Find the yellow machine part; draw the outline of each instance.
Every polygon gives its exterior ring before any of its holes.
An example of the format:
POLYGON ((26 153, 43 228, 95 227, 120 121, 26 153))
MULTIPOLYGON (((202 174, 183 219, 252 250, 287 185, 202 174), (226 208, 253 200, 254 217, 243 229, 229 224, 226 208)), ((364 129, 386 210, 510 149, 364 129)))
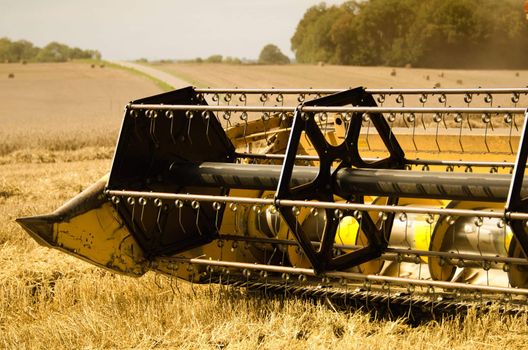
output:
POLYGON ((142 250, 124 225, 111 203, 107 202, 100 207, 79 215, 67 221, 54 224, 57 245, 61 248, 98 265, 102 265, 112 270, 117 270, 126 274, 141 275, 145 272, 145 263, 142 250))
MULTIPOLYGON (((104 191, 107 181, 107 175, 82 192, 52 214, 38 217, 21 218, 17 220, 31 236, 41 244, 67 253, 88 262, 118 273, 134 276, 140 276, 150 269, 190 281, 197 281, 205 268, 182 268, 168 259, 159 259, 152 261, 145 259, 142 249, 129 231, 111 202, 107 200, 104 191)), ((234 247, 224 246, 216 240, 201 247, 193 248, 177 256, 187 258, 205 257, 216 260, 225 260, 243 262, 262 262, 255 259, 254 250, 249 249, 234 249, 234 247)), ((229 210, 224 210, 224 217, 221 232, 237 233, 241 235, 248 235, 246 227, 246 213, 229 210)), ((232 195, 247 196, 257 196, 260 191, 232 191, 232 195)))
MULTIPOLYGON (((452 233, 454 229, 454 219, 450 217, 443 217, 438 222, 435 227, 434 231, 432 235, 429 249, 433 251, 448 251, 448 245, 453 243, 452 233)), ((433 279, 448 281, 452 279, 458 267, 449 264, 445 264, 441 258, 437 257, 431 257, 428 262, 431 275, 433 279)), ((503 204, 499 203, 487 203, 466 201, 456 202, 452 207, 455 209, 468 209, 477 210, 475 209, 499 210, 503 210, 503 204)), ((503 234, 494 237, 501 246, 503 251, 508 252, 512 240, 513 234, 509 226, 504 225, 503 234)), ((476 251, 477 255, 480 252, 476 251)))
POLYGON ((60 250, 81 259, 110 270, 129 275, 139 276, 145 273, 148 268, 141 249, 126 227, 111 203, 106 200, 103 191, 107 181, 107 175, 82 192, 52 214, 38 217, 22 218, 17 220, 38 242, 46 246, 60 250))

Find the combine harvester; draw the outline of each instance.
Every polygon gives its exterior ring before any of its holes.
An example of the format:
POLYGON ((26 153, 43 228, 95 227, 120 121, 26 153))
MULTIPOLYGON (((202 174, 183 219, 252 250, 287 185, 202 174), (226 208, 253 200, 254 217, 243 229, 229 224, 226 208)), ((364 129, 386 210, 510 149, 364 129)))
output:
POLYGON ((38 242, 118 273, 139 277, 150 270, 195 283, 215 283, 273 292, 339 298, 354 303, 375 303, 446 309, 476 304, 481 306, 498 305, 519 310, 526 308, 528 292, 528 203, 528 185, 523 183, 528 154, 528 88, 424 89, 201 89, 190 87, 134 101, 127 106, 110 174, 49 215, 21 218, 16 221, 38 242))

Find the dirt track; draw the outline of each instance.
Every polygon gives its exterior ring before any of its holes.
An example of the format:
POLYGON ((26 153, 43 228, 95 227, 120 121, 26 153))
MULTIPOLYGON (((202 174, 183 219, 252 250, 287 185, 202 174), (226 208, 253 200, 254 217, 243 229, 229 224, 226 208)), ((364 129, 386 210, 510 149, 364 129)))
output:
POLYGON ((175 89, 181 88, 189 85, 189 83, 172 75, 165 72, 152 67, 127 61, 110 61, 111 63, 128 68, 134 69, 142 72, 150 76, 162 81, 171 86, 175 89))

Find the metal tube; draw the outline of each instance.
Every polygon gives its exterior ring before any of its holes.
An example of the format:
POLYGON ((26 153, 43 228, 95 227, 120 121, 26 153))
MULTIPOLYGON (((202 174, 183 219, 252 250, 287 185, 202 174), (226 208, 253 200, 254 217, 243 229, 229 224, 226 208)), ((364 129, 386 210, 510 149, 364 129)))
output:
MULTIPOLYGON (((366 93, 392 95, 403 94, 426 94, 439 95, 444 94, 448 95, 453 94, 462 94, 466 93, 475 94, 508 94, 513 93, 528 94, 528 88, 432 88, 416 89, 402 88, 386 89, 375 88, 371 89, 366 89, 366 93)), ((348 87, 341 89, 337 89, 303 88, 299 89, 291 88, 265 88, 261 89, 257 88, 195 88, 196 93, 212 94, 216 93, 227 94, 260 94, 264 93, 269 94, 334 94, 349 89, 348 87)))
MULTIPOLYGON (((488 167, 495 167, 499 168, 514 167, 514 162, 498 162, 476 161, 445 160, 414 159, 406 159, 404 163, 411 165, 429 165, 452 166, 488 167)), ((261 159, 272 159, 281 160, 285 158, 285 154, 271 154, 249 153, 240 152, 242 153, 236 153, 236 158, 261 159)), ((301 155, 297 155, 296 160, 319 161, 320 158, 317 156, 301 155)), ((380 160, 380 158, 372 158, 366 157, 362 159, 367 162, 371 162, 380 160)))
MULTIPOLYGON (((401 248, 397 248, 389 246, 385 251, 389 254, 382 254, 381 259, 386 261, 391 256, 393 257, 398 255, 407 256, 416 256, 439 257, 445 258, 447 263, 451 259, 457 260, 480 261, 488 261, 498 263, 508 263, 514 265, 528 265, 528 260, 523 258, 515 258, 503 256, 488 255, 484 255, 468 253, 456 253, 413 249, 401 248)), ((299 246, 298 242, 293 240, 244 236, 231 235, 223 234, 218 237, 219 240, 224 240, 266 244, 275 244, 293 246, 299 246)), ((335 243, 334 247, 338 249, 346 249, 350 250, 362 248, 361 246, 335 243)), ((320 242, 311 241, 314 246, 319 246, 320 242)))
POLYGON ((228 106, 188 105, 139 104, 129 104, 128 109, 149 110, 178 110, 189 111, 246 112, 289 112, 293 113, 297 109, 303 112, 309 112, 352 113, 356 112, 363 113, 441 113, 462 113, 485 114, 501 114, 505 113, 516 114, 524 114, 527 108, 511 107, 504 107, 500 108, 490 107, 477 107, 473 108, 467 107, 358 107, 347 106, 343 107, 317 106, 301 106, 297 107, 277 106, 228 106))
MULTIPOLYGON (((170 166, 170 171, 176 183, 186 186, 196 186, 221 187, 251 189, 268 190, 275 190, 277 187, 282 167, 278 165, 252 164, 232 164, 208 162, 199 165, 187 163, 183 164, 179 164, 175 163, 170 166)), ((300 166, 294 168, 294 174, 291 185, 296 186, 310 182, 317 176, 318 171, 317 167, 300 166)))
MULTIPOLYGON (((426 287, 436 287, 444 289, 451 289, 497 293, 513 294, 520 295, 528 295, 528 289, 522 288, 497 287, 493 286, 475 285, 457 282, 449 282, 419 279, 395 277, 376 275, 364 275, 359 273, 345 272, 327 272, 320 276, 350 280, 389 283, 400 285, 414 285, 426 287)), ((270 265, 212 260, 197 258, 187 258, 173 257, 164 259, 183 263, 241 269, 293 274, 295 275, 318 276, 313 269, 289 267, 270 265)))
MULTIPOLYGON (((500 202, 506 200, 511 180, 511 176, 507 174, 498 174, 439 172, 429 172, 397 170, 351 169, 340 169, 335 176, 335 192, 340 195, 363 194, 378 196, 393 196, 417 198, 430 198, 456 200, 487 201, 500 202)), ((528 188, 523 188, 522 195, 528 195, 528 188)))
POLYGON ((287 206, 291 207, 296 206, 300 207, 333 209, 367 211, 378 211, 396 213, 417 213, 435 215, 469 216, 476 217, 505 218, 513 220, 528 220, 528 213, 518 212, 491 211, 436 208, 430 208, 403 206, 379 205, 351 203, 319 202, 296 200, 278 200, 261 198, 239 197, 175 193, 133 191, 119 190, 107 190, 106 194, 110 196, 144 198, 168 200, 180 200, 209 202, 230 203, 287 206))
MULTIPOLYGON (((455 200, 492 201, 498 202, 506 200, 511 180, 511 176, 507 174, 494 174, 472 173, 425 172, 387 169, 360 169, 342 168, 335 175, 334 192, 344 198, 355 195, 390 196, 417 198, 433 198, 455 200)), ((282 167, 280 165, 246 164, 232 164, 208 162, 199 165, 191 164, 172 164, 170 170, 176 183, 185 186, 198 186, 272 190, 276 190, 282 167)), ((300 166, 294 166, 291 186, 298 186, 312 181, 317 175, 319 171, 318 167, 300 166)), ((524 197, 528 196, 528 187, 523 187, 521 193, 524 197)))

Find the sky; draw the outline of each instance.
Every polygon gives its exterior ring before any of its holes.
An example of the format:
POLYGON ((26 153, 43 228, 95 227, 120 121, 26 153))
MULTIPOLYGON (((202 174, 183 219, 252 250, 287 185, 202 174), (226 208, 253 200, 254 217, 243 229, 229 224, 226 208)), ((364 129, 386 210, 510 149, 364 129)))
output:
MULTIPOLYGON (((196 0, 192 1, 164 0, 0 0, 0 37, 7 37, 13 40, 26 39, 41 47, 52 41, 56 41, 85 49, 95 49, 100 51, 105 59, 120 59, 127 60, 145 58, 150 60, 163 59, 186 59, 209 56, 214 54, 251 59, 257 58, 263 46, 269 43, 277 45, 286 55, 293 57, 289 40, 294 34, 296 26, 308 8, 321 2, 321 0, 196 0)), ((339 4, 345 0, 326 0, 326 4, 339 4)))

